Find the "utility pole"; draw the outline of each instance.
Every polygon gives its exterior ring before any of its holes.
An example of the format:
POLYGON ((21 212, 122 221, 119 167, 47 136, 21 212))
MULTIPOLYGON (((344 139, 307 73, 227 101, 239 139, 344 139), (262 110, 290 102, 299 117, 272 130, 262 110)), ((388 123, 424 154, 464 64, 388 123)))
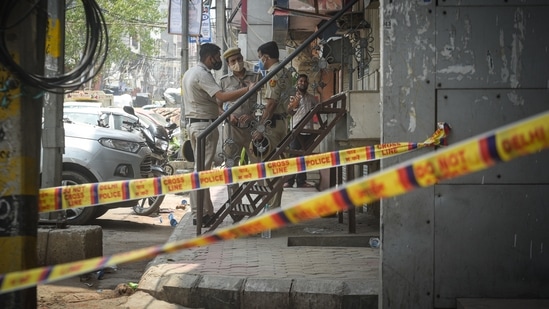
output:
MULTIPOLYGON (((62 178, 62 156, 64 148, 63 107, 63 95, 59 93, 45 93, 44 98, 44 118, 42 134, 43 162, 47 162, 47 164, 42 164, 42 187, 46 188, 51 187, 60 186, 62 178)), ((64 0, 48 0, 48 25, 46 38, 45 73, 47 77, 58 76, 63 74, 64 54, 64 33, 65 25, 64 0)), ((63 218, 65 212, 55 212, 42 215, 40 217, 46 219, 54 219, 58 216, 58 225, 64 225, 63 218)))
POLYGON ((221 48, 223 53, 228 47, 227 43, 225 39, 227 30, 226 23, 226 5, 225 0, 217 0, 216 3, 216 42, 220 42, 218 43, 221 48))
MULTIPOLYGON (((37 236, 41 125, 42 105, 41 91, 19 81, 25 73, 13 74, 14 66, 8 62, 12 59, 24 72, 43 75, 44 38, 46 1, 37 2, 13 1, 10 7, 4 6, 9 12, 2 12, 9 17, 1 22, 2 26, 0 32, 0 43, 10 51, 11 59, 0 59, 0 167, 3 176, 0 181, 0 274, 35 268, 37 264, 37 236)), ((0 308, 36 308, 37 300, 36 286, 8 293, 0 294, 0 308)), ((9 281, 2 284, 9 285, 9 281)))
MULTIPOLYGON (((183 99, 183 89, 182 80, 183 76, 188 69, 188 61, 189 57, 188 42, 188 0, 181 0, 181 25, 182 29, 181 34, 181 75, 179 79, 179 83, 181 91, 180 95, 183 99)), ((183 102, 181 102, 180 113, 180 128, 181 126, 180 135, 180 140, 183 141, 186 139, 186 132, 185 128, 186 124, 184 112, 184 107, 183 102)), ((179 157, 183 158, 183 144, 181 144, 179 157)))
MULTIPOLYGON (((221 49, 222 54, 226 49, 227 51, 228 46, 225 38, 230 37, 225 35, 226 33, 226 7, 225 0, 216 0, 216 41, 221 49)), ((223 60, 223 70, 216 72, 217 79, 220 79, 222 75, 228 72, 227 64, 223 60)))
POLYGON ((181 83, 183 74, 187 71, 188 67, 188 60, 189 56, 188 45, 188 1, 182 0, 181 3, 181 15, 182 13, 181 24, 182 28, 181 35, 181 76, 179 82, 182 87, 181 83))

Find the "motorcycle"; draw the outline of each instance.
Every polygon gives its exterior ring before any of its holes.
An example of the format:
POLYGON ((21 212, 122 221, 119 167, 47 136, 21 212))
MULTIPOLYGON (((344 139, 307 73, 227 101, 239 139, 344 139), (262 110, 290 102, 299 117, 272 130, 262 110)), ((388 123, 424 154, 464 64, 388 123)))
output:
POLYGON ((175 161, 180 159, 180 137, 181 131, 179 127, 174 123, 170 123, 176 127, 173 130, 169 131, 169 135, 170 139, 168 151, 168 157, 169 161, 175 161))
MULTIPOLYGON (((134 123, 127 123, 131 128, 140 132, 152 153, 151 172, 153 177, 160 177, 166 175, 170 175, 174 173, 174 169, 168 162, 168 154, 167 156, 170 137, 169 139, 168 129, 160 125, 142 123, 139 119, 134 123)), ((158 212, 161 204, 164 199, 164 195, 157 196, 141 199, 138 202, 133 208, 134 212, 139 215, 147 216, 158 212)), ((132 106, 124 106, 123 109, 126 113, 137 117, 132 106)))
POLYGON ((168 162, 175 161, 177 156, 177 151, 174 156, 174 152, 179 146, 178 138, 180 133, 180 128, 174 123, 169 121, 164 127, 168 133, 168 148, 165 154, 165 161, 162 165, 165 171, 169 175, 173 175, 175 172, 175 168, 168 162))

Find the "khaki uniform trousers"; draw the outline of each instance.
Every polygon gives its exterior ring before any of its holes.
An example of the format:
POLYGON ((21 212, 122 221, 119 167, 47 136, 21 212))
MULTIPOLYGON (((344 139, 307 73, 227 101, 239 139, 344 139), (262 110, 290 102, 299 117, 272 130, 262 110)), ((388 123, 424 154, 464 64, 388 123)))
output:
MULTIPOLYGON (((288 126, 287 119, 286 118, 280 119, 275 120, 276 124, 274 128, 272 127, 267 129, 267 136, 269 140, 272 149, 274 150, 281 142, 285 138, 288 133, 288 126)), ((269 208, 276 208, 281 206, 281 198, 283 189, 281 185, 281 188, 269 202, 269 208)), ((280 156, 275 158, 271 159, 274 160, 282 159, 284 157, 280 156)), ((265 160, 259 158, 262 162, 265 160)))
MULTIPOLYGON (((225 129, 223 133, 224 142, 229 138, 235 142, 230 144, 224 145, 224 152, 229 158, 234 159, 242 155, 242 148, 244 148, 249 159, 251 163, 257 163, 259 162, 253 154, 250 149, 251 135, 251 130, 248 128, 242 128, 229 124, 225 124, 225 129)), ((228 194, 231 198, 232 193, 237 190, 240 185, 238 184, 228 185, 228 194)), ((235 160, 234 166, 238 165, 238 161, 235 160)))
MULTIPOLYGON (((204 164, 205 170, 209 170, 212 168, 216 152, 217 145, 219 137, 219 132, 216 127, 205 139, 205 143, 204 164)), ((196 172, 197 144, 197 138, 212 122, 195 122, 188 125, 187 128, 188 135, 192 146, 195 159, 195 170, 196 172)), ((203 189, 204 193, 203 210, 203 217, 207 214, 211 216, 214 214, 214 210, 209 189, 203 189)), ((197 198, 198 191, 194 190, 190 192, 191 211, 193 218, 196 218, 197 198)))

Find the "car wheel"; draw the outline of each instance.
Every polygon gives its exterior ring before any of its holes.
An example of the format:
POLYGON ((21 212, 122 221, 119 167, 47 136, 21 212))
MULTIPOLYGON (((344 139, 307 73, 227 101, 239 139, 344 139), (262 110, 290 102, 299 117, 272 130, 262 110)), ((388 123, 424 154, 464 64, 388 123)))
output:
POLYGON ((96 209, 95 217, 98 218, 105 214, 110 208, 104 207, 98 207, 97 211, 96 209))
MULTIPOLYGON (((165 195, 158 195, 156 196, 150 197, 137 200, 137 204, 133 208, 134 212, 139 215, 146 216, 156 213, 158 213, 160 206, 164 199, 165 195)), ((161 174, 154 173, 154 177, 161 177, 161 174)))
MULTIPOLYGON (((81 208, 73 208, 65 210, 66 223, 70 225, 81 225, 86 224, 90 221, 96 218, 96 207, 85 207, 81 208)), ((77 185, 81 184, 95 182, 84 175, 74 171, 62 171, 62 185, 64 186, 77 185)))
POLYGON ((173 166, 167 163, 163 166, 164 171, 166 174, 167 175, 173 175, 175 172, 175 170, 173 166))
POLYGON ((165 196, 163 195, 160 195, 152 197, 137 200, 137 204, 133 207, 134 212, 139 215, 146 216, 148 216, 159 211, 160 205, 161 205, 163 201, 165 196))

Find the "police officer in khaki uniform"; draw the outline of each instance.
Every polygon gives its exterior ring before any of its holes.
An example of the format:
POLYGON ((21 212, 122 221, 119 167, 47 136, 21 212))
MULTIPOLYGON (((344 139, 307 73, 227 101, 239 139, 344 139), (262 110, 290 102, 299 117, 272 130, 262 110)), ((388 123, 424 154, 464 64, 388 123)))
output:
MULTIPOLYGON (((265 108, 260 120, 260 125, 270 126, 266 129, 264 134, 258 130, 254 132, 252 137, 256 142, 261 140, 266 137, 270 144, 270 148, 273 149, 283 140, 288 133, 287 112, 287 106, 289 102, 289 97, 293 92, 293 88, 291 74, 288 69, 283 68, 266 83, 263 94, 265 108)), ((257 51, 259 60, 267 71, 267 75, 280 64, 279 59, 279 50, 276 42, 272 41, 260 45, 257 51)), ((282 190, 275 195, 275 196, 269 203, 271 208, 280 207, 282 190)), ((280 158, 272 158, 275 160, 280 158)))
MULTIPOLYGON (((226 156, 233 159, 241 155, 243 147, 248 155, 248 157, 255 163, 254 157, 250 153, 249 146, 251 139, 251 123, 254 117, 256 111, 257 95, 252 95, 230 115, 229 119, 224 131, 224 138, 225 144, 223 149, 226 156), (229 138, 233 143, 226 142, 229 138)), ((230 71, 228 74, 221 77, 220 84, 223 90, 230 91, 240 88, 248 83, 256 83, 261 78, 261 74, 248 70, 244 67, 244 63, 240 48, 234 47, 224 52, 223 57, 226 61, 230 71)), ((231 101, 223 103, 225 110, 233 106, 236 101, 231 101)), ((227 164, 228 168, 234 165, 227 164)))
MULTIPOLYGON (((234 101, 249 91, 254 85, 253 83, 244 85, 240 88, 232 91, 223 91, 220 85, 217 84, 211 72, 212 69, 217 70, 221 69, 222 65, 220 47, 214 44, 209 43, 201 44, 199 53, 200 61, 196 66, 187 70, 184 75, 182 81, 182 87, 183 101, 185 105, 185 115, 187 122, 187 131, 193 149, 195 159, 197 156, 197 138, 219 115, 223 113, 222 104, 217 102, 234 101)), ((206 170, 211 169, 216 152, 216 148, 219 136, 219 131, 215 128, 205 139, 205 152, 204 157, 206 170)), ((207 224, 214 212, 209 189, 205 189, 205 193, 203 205, 203 215, 202 222, 207 224)), ((196 225, 197 191, 192 191, 190 194, 191 210, 196 225)), ((196 158, 195 160, 195 171, 196 169, 196 158)))

